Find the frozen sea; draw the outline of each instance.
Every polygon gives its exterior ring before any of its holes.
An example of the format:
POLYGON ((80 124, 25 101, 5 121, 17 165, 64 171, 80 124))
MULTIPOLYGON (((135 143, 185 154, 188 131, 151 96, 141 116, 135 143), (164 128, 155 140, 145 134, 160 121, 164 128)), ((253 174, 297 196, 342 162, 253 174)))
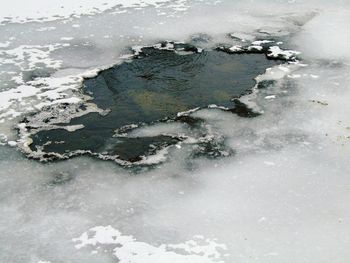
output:
MULTIPOLYGON (((29 0, 1 0, 0 23, 0 263, 107 263, 111 262, 132 263, 254 263, 348 263, 350 258, 350 3, 346 0, 325 1, 321 0, 102 0, 29 0), (183 123, 171 122, 156 122, 133 128, 128 137, 173 135, 187 137, 185 141, 161 150, 132 166, 93 156, 80 156, 52 162, 41 162, 29 154, 30 137, 27 119, 35 130, 37 121, 46 130, 54 128, 44 118, 68 121, 73 111, 82 105, 88 111, 107 114, 87 98, 83 91, 83 81, 116 64, 124 63, 144 46, 153 46, 165 41, 169 43, 192 43, 205 52, 224 46, 235 53, 245 43, 258 49, 264 40, 274 41, 271 51, 286 55, 296 54, 298 59, 270 67, 254 78, 257 84, 238 99, 260 116, 246 118, 212 105, 187 112, 189 117, 203 121, 201 130, 195 132, 183 123), (203 140, 218 142, 229 154, 210 156, 193 154, 203 140), (262 89, 258 83, 268 83, 262 89)), ((64 128, 73 133, 85 127, 76 125, 64 128)))

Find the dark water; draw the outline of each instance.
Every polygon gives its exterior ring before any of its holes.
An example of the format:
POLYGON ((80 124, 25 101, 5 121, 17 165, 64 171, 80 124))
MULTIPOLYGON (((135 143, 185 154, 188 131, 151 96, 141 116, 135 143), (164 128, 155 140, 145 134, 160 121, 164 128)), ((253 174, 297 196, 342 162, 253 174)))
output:
POLYGON ((83 124, 85 128, 72 132, 61 129, 38 132, 32 136, 33 141, 31 148, 34 152, 37 146, 42 146, 47 158, 54 153, 67 156, 79 150, 110 156, 116 156, 120 159, 132 162, 140 160, 140 156, 152 154, 158 149, 178 142, 182 138, 176 138, 169 136, 163 136, 140 138, 114 137, 115 131, 126 125, 144 123, 148 124, 161 120, 174 119, 178 113, 199 107, 206 107, 211 104, 231 108, 231 111, 238 114, 242 111, 244 117, 252 117, 244 106, 236 100, 236 107, 233 99, 249 92, 255 84, 254 78, 278 62, 266 58, 264 54, 250 53, 244 54, 229 54, 225 52, 215 50, 182 54, 171 50, 161 50, 153 48, 143 48, 142 53, 129 62, 125 62, 103 71, 97 77, 84 80, 84 92, 92 96, 93 102, 101 108, 110 110, 109 114, 103 116, 97 113, 92 113, 73 119, 69 125, 83 124))

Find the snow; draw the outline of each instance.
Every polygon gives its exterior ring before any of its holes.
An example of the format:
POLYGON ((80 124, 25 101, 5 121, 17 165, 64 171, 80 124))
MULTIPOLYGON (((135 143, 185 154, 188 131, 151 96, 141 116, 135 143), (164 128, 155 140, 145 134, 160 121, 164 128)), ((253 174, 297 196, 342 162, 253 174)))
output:
POLYGON ((242 46, 236 45, 229 48, 229 50, 233 52, 242 51, 242 46))
POLYGON ((256 40, 258 41, 254 41, 253 40, 252 45, 256 45, 259 46, 263 44, 266 44, 274 42, 270 40, 256 40))
MULTIPOLYGON (((138 10, 134 8, 105 10, 120 1, 109 1, 105 7, 101 1, 86 1, 80 9, 81 1, 42 1, 40 8, 37 1, 24 5, 18 1, 8 1, 0 11, 2 17, 12 15, 11 21, 29 22, 24 17, 29 16, 36 20, 43 16, 48 18, 39 23, 3 24, 0 28, 0 209, 0 262, 88 262, 113 262, 119 259, 125 262, 182 262, 261 262, 266 263, 323 262, 344 263, 350 258, 350 191, 350 132, 349 19, 350 5, 345 1, 235 1, 224 0, 214 6, 212 1, 183 1, 182 6, 189 5, 185 12, 175 12, 172 7, 147 1, 151 6, 138 10), (214 108, 181 113, 203 119, 209 135, 222 137, 226 146, 234 150, 233 156, 216 159, 194 158, 190 154, 194 137, 163 152, 169 159, 161 165, 140 166, 134 170, 121 168, 113 162, 97 160, 84 156, 58 162, 44 164, 25 158, 15 145, 31 141, 18 141, 16 128, 24 130, 23 118, 43 107, 65 102, 79 104, 84 99, 79 93, 82 77, 94 77, 98 71, 131 56, 130 47, 152 45, 162 40, 187 41, 197 32, 206 33, 213 39, 201 44, 201 48, 214 48, 219 42, 230 48, 243 43, 231 38, 230 34, 244 39, 246 44, 266 38, 280 40, 271 51, 275 56, 289 50, 284 56, 298 56, 299 61, 270 68, 256 78, 258 82, 275 80, 265 88, 255 87, 252 93, 239 99, 261 115, 255 118, 245 118, 214 108), (39 67, 50 74, 29 79, 25 75, 39 67), (63 18, 73 13, 78 17, 63 18), (68 42, 61 37, 73 37, 68 42), (64 17, 52 17, 56 13, 64 17)), ((163 122, 160 126, 135 127, 129 136, 192 133, 188 126, 163 122)), ((155 163, 165 155, 156 156, 151 163, 155 163)), ((124 1, 124 7, 137 1, 124 1)), ((67 129, 84 128, 74 126, 67 129)))
POLYGON ((11 1, 7 1, 0 10, 0 21, 22 22, 31 21, 48 21, 55 20, 58 18, 67 18, 71 16, 91 15, 101 13, 116 6, 129 7, 144 7, 150 5, 157 6, 162 3, 170 1, 168 0, 141 0, 143 1, 135 0, 77 0, 73 1, 67 0, 50 0, 49 2, 44 0, 32 0, 30 4, 24 5, 21 0, 15 0, 11 1))
POLYGON ((278 46, 273 46, 269 48, 269 52, 270 52, 268 56, 276 58, 277 57, 281 56, 287 59, 289 59, 296 56, 297 55, 301 53, 299 51, 289 50, 280 50, 282 49, 278 46))
POLYGON ((14 147, 18 144, 14 141, 8 141, 8 145, 12 147, 14 147))
POLYGON ((160 263, 164 262, 185 263, 211 263, 215 262, 222 263, 225 261, 220 260, 221 255, 218 249, 226 250, 226 246, 222 244, 217 244, 214 240, 206 239, 200 236, 195 236, 196 240, 191 240, 178 244, 163 244, 157 247, 144 242, 136 241, 134 237, 124 235, 119 231, 110 226, 97 226, 92 228, 87 232, 83 233, 79 238, 74 238, 73 241, 79 244, 74 246, 78 249, 85 247, 91 247, 99 249, 91 251, 95 254, 100 250, 102 250, 104 245, 114 245, 113 253, 120 263, 134 262, 137 263, 160 263), (199 242, 204 242, 204 244, 199 244, 199 242))
POLYGON ((73 125, 65 126, 64 128, 70 132, 73 132, 79 129, 83 129, 84 127, 84 125, 80 124, 78 125, 73 125))

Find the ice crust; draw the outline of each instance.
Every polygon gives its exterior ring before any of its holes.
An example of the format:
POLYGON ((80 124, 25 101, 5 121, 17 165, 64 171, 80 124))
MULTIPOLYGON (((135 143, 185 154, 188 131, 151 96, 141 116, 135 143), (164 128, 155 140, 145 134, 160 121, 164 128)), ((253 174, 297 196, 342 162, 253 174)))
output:
MULTIPOLYGON (((349 103, 350 63, 348 50, 350 6, 346 1, 221 1, 214 5, 212 1, 187 2, 189 6, 185 11, 173 13, 170 6, 149 7, 141 9, 111 10, 97 15, 65 18, 56 21, 37 23, 5 23, 0 26, 0 84, 2 109, 0 123, 0 262, 14 262, 47 263, 70 262, 77 263, 116 262, 115 249, 124 244, 122 252, 131 247, 125 254, 118 256, 133 262, 145 262, 155 256, 162 256, 165 261, 173 262, 174 256, 181 262, 255 262, 272 263, 321 262, 344 263, 350 258, 350 177, 350 110, 349 103), (301 62, 272 68, 258 78, 259 84, 242 101, 262 115, 255 118, 242 118, 216 108, 193 111, 191 116, 205 120, 213 135, 225 137, 225 144, 236 151, 234 155, 224 159, 190 158, 188 146, 184 145, 170 150, 172 158, 153 169, 126 170, 111 163, 83 157, 45 165, 25 158, 17 149, 17 132, 12 129, 40 104, 75 98, 82 99, 77 93, 83 74, 93 76, 97 69, 113 64, 123 55, 130 55, 129 47, 151 45, 162 40, 189 41, 200 32, 210 37, 195 38, 199 46, 207 49, 222 43, 228 47, 243 46, 252 42, 279 38, 278 48, 299 51, 301 62), (207 246, 183 241, 192 240, 195 235, 202 235, 207 246), (220 257, 217 261, 206 256, 216 245, 220 257), (113 234, 123 239, 124 243, 108 244, 101 243, 114 243, 113 234), (36 62, 43 63, 41 72, 28 74, 39 66, 36 62), (97 233, 106 233, 101 240, 97 233)), ((171 125, 134 128, 131 136, 174 132, 182 134, 184 127, 171 125)))

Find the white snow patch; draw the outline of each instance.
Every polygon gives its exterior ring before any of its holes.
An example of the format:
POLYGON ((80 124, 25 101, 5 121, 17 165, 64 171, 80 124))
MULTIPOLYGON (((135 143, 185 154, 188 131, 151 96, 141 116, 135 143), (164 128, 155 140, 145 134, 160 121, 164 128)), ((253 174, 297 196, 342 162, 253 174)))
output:
POLYGON ((149 165, 158 164, 166 161, 169 153, 168 149, 172 146, 168 146, 168 147, 162 149, 158 151, 155 154, 147 156, 148 157, 143 157, 143 159, 142 160, 135 163, 136 164, 140 164, 149 165))
POLYGON ((268 40, 257 40, 259 41, 254 41, 253 40, 252 45, 259 45, 259 46, 263 44, 271 43, 274 41, 268 40))
POLYGON ((229 48, 229 50, 233 52, 235 52, 242 51, 243 50, 242 46, 238 45, 236 45, 229 48))
POLYGON ((13 141, 8 141, 8 145, 12 147, 13 147, 17 146, 17 142, 13 141))
POLYGON ((270 46, 268 52, 269 50, 268 56, 273 58, 282 57, 286 59, 290 59, 301 53, 299 51, 289 50, 283 50, 278 46, 272 46, 271 48, 270 46))
POLYGON ((249 51, 254 50, 260 51, 264 48, 262 46, 256 45, 251 45, 253 46, 249 46, 248 49, 249 51))
POLYGON ((83 129, 85 126, 81 124, 77 124, 79 125, 74 125, 64 126, 63 128, 70 132, 73 132, 80 129, 83 129))
POLYGON ((74 39, 74 37, 61 37, 60 40, 65 41, 69 41, 74 39))
POLYGON ((196 236, 191 240, 178 244, 163 244, 159 246, 155 246, 144 242, 138 241, 132 236, 128 235, 124 235, 119 231, 111 226, 97 226, 90 229, 79 237, 73 239, 73 242, 78 243, 74 246, 78 249, 86 247, 92 248, 94 253, 101 251, 106 245, 114 247, 112 254, 117 258, 119 263, 162 263, 166 262, 177 263, 224 263, 223 257, 220 251, 224 251, 228 248, 223 244, 219 244, 213 240, 209 239, 205 239, 201 236, 196 236))
MULTIPOLYGON (((164 3, 171 2, 170 0, 73 0, 75 1, 67 0, 52 0, 48 1, 44 0, 31 0, 30 4, 23 4, 23 0, 12 0, 2 4, 2 8, 0 10, 0 22, 15 22, 22 23, 34 21, 40 22, 57 20, 58 19, 69 18, 70 16, 79 17, 83 15, 94 15, 116 7, 131 8, 129 7, 138 8, 143 8, 151 5, 157 7, 164 3)), ((184 11, 189 7, 185 5, 186 1, 182 0, 173 2, 173 9, 180 11, 184 11)))
POLYGON ((276 95, 268 95, 270 96, 265 96, 265 99, 275 99, 276 97, 276 95))

